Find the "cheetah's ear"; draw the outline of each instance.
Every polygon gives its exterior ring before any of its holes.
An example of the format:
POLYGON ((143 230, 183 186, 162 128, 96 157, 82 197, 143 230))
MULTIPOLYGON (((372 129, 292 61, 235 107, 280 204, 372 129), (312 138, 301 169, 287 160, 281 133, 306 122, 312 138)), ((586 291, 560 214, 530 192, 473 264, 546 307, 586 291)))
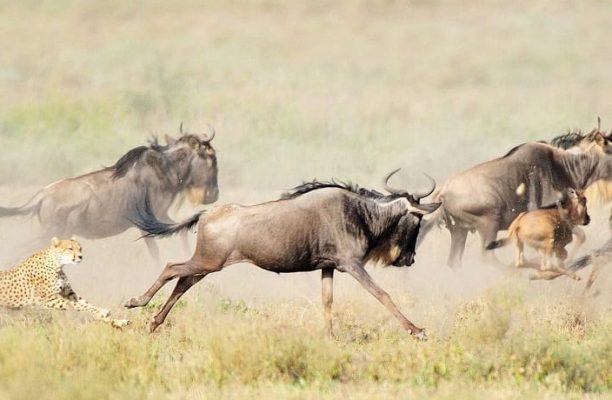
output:
POLYGON ((77 241, 76 236, 74 235, 72 235, 71 238, 72 241, 77 241))
POLYGON ((58 238, 57 237, 53 237, 51 243, 52 241, 52 245, 55 246, 57 246, 59 243, 60 242, 58 238))

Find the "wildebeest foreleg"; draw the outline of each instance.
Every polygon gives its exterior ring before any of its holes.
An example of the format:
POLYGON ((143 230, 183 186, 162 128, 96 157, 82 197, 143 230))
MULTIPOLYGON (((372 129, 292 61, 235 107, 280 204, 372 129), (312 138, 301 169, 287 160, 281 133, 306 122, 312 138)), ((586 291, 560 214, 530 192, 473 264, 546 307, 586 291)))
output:
POLYGON ((198 275, 193 275, 179 278, 179 279, 172 293, 160 311, 149 323, 149 330, 151 333, 160 325, 164 322, 168 314, 174 305, 187 290, 206 276, 208 274, 206 273, 198 275))
POLYGON ((129 308, 140 307, 147 305, 154 295, 168 282, 173 279, 197 274, 202 272, 191 266, 190 262, 184 263, 168 263, 158 278, 150 288, 140 297, 131 299, 125 303, 125 307, 129 308))
POLYGON ((379 287, 371 278, 362 266, 356 265, 343 269, 354 277, 358 282, 391 312, 400 322, 404 328, 412 335, 420 339, 426 340, 426 335, 424 329, 419 328, 404 316, 394 303, 388 293, 379 287))
POLYGON ((328 335, 332 338, 332 313, 333 291, 333 280, 334 268, 323 268, 322 271, 322 300, 324 308, 324 314, 326 330, 328 335))

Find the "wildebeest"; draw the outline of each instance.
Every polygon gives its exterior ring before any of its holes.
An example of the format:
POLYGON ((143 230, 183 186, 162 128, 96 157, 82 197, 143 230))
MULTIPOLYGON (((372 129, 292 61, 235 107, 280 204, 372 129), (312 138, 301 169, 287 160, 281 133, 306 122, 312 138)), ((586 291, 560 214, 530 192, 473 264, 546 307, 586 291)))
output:
POLYGON ((327 334, 332 334, 331 315, 333 275, 335 270, 348 273, 393 313, 405 329, 417 337, 424 338, 426 334, 402 314, 385 291, 376 285, 364 268, 367 261, 378 261, 386 265, 409 266, 414 262, 416 240, 422 216, 438 209, 439 203, 420 204, 420 199, 431 194, 435 185, 427 192, 413 194, 388 187, 387 182, 394 171, 385 178, 385 188, 390 195, 345 184, 333 182, 324 183, 315 181, 297 186, 279 200, 250 206, 232 204, 218 207, 207 214, 197 214, 179 224, 170 225, 161 223, 144 207, 137 222, 141 229, 155 236, 166 236, 198 225, 196 252, 188 261, 168 264, 153 285, 141 296, 125 303, 128 308, 145 306, 162 286, 174 278, 179 278, 174 290, 161 310, 152 320, 149 326, 151 333, 162 323, 177 300, 193 285, 209 274, 236 263, 247 262, 269 271, 284 273, 322 270, 322 296, 327 334))
MULTIPOLYGON (((77 235, 88 238, 101 238, 116 235, 133 226, 130 219, 136 215, 136 206, 146 200, 159 220, 169 221, 167 211, 176 196, 184 191, 195 204, 207 204, 216 201, 219 193, 217 181, 217 161, 215 151, 211 144, 215 132, 209 137, 181 132, 182 136, 177 139, 166 136, 167 145, 160 145, 154 140, 147 146, 139 146, 127 152, 114 165, 79 176, 58 181, 44 188, 22 207, 0 208, 0 216, 33 214, 38 217, 45 237, 77 235)), ((153 256, 158 257, 157 246, 152 239, 147 239, 147 244, 153 256)))
POLYGON ((532 267, 524 260, 524 248, 525 244, 540 251, 542 256, 540 265, 534 265, 539 271, 530 279, 553 279, 561 275, 567 275, 576 280, 581 279, 574 273, 565 269, 565 261, 568 257, 568 252, 564 249, 576 236, 579 242, 584 242, 584 232, 576 225, 586 225, 591 221, 587 211, 586 200, 583 193, 571 189, 564 193, 560 200, 549 206, 519 214, 509 227, 507 237, 490 243, 486 246, 487 250, 498 248, 513 242, 517 249, 516 268, 532 267), (553 254, 557 259, 557 265, 553 267, 552 262, 553 254))
POLYGON ((447 263, 454 268, 460 265, 468 232, 479 231, 483 250, 487 243, 496 240, 497 232, 506 229, 518 214, 529 209, 537 208, 557 198, 564 189, 571 188, 582 190, 598 180, 612 178, 612 157, 598 150, 592 150, 574 154, 543 143, 527 143, 515 147, 502 157, 485 162, 451 177, 434 197, 435 201, 442 202, 442 206, 428 225, 426 230, 441 219, 451 234, 451 248, 447 263))

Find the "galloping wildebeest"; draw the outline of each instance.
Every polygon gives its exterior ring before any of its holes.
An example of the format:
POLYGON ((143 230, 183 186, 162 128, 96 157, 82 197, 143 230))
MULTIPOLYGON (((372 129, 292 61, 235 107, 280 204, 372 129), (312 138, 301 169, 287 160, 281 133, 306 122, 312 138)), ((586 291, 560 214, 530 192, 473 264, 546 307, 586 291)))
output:
POLYGON ((174 290, 161 310, 150 322, 151 333, 162 323, 177 300, 193 285, 210 273, 215 272, 235 263, 248 262, 266 270, 282 273, 322 270, 322 294, 327 333, 332 334, 331 315, 333 270, 348 273, 392 312, 406 330, 417 337, 426 338, 423 329, 417 327, 400 312, 387 293, 374 283, 364 267, 367 261, 378 261, 387 265, 410 266, 414 261, 416 240, 422 216, 438 209, 439 203, 419 204, 420 200, 432 193, 436 182, 429 192, 412 194, 391 188, 386 183, 395 170, 385 178, 385 189, 392 194, 386 196, 378 192, 334 182, 324 183, 315 181, 298 186, 279 200, 251 206, 231 205, 221 206, 204 215, 198 214, 179 224, 171 225, 161 223, 144 207, 136 223, 143 230, 154 236, 166 236, 199 225, 195 254, 186 262, 168 264, 153 285, 141 296, 126 303, 127 308, 144 306, 170 279, 179 278, 174 290))
MULTIPOLYGON (((175 140, 166 135, 167 145, 163 146, 154 141, 148 146, 136 147, 125 154, 112 166, 76 177, 62 180, 45 187, 23 206, 12 208, 0 208, 0 216, 36 214, 46 237, 78 235, 88 238, 100 238, 116 235, 133 226, 130 219, 137 214, 136 205, 147 201, 158 219, 169 220, 167 211, 176 196, 185 191, 192 202, 207 204, 216 201, 218 196, 216 153, 210 143, 214 136, 204 137, 194 134, 183 133, 181 125, 182 136, 175 140)), ((151 239, 147 239, 147 245, 153 257, 158 258, 157 244, 151 239)))
POLYGON ((451 234, 451 248, 447 263, 452 267, 460 266, 468 231, 479 231, 483 250, 486 244, 495 240, 499 230, 505 230, 516 217, 520 213, 553 201, 566 189, 571 188, 582 190, 600 179, 612 179, 612 156, 595 149, 575 154, 554 147, 544 143, 525 143, 514 148, 502 157, 481 164, 453 176, 445 183, 435 197, 442 205, 432 220, 428 221, 425 232, 441 219, 451 234))

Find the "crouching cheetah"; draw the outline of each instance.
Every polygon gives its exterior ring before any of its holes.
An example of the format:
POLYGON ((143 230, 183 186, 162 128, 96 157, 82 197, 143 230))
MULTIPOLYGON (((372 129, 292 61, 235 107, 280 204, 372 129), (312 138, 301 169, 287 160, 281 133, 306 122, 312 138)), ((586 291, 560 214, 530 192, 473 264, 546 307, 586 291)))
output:
POLYGON ((115 327, 122 327, 128 324, 128 320, 110 319, 108 310, 96 307, 88 303, 73 291, 63 270, 64 265, 81 263, 82 257, 80 244, 75 240, 60 240, 53 237, 51 246, 34 254, 15 267, 7 271, 0 271, 0 306, 12 308, 19 308, 27 306, 39 306, 51 309, 60 309, 64 310, 71 307, 78 311, 83 311, 91 314, 94 318, 111 324, 115 327))

